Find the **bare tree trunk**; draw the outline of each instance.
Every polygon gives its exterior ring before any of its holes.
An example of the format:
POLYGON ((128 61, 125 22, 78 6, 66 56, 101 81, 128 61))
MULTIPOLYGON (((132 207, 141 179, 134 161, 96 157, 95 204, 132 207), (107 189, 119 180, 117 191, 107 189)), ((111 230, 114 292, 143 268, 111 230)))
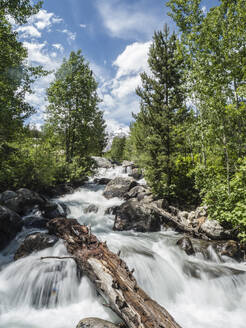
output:
POLYGON ((175 321, 173 317, 161 306, 147 295, 138 285, 133 275, 133 271, 129 271, 126 263, 108 249, 107 244, 99 241, 96 236, 91 234, 89 228, 81 225, 74 219, 57 218, 52 220, 47 224, 50 232, 65 240, 67 249, 76 262, 79 272, 86 274, 95 285, 97 290, 108 302, 107 306, 111 308, 116 313, 121 317, 129 328, 181 328, 175 321))

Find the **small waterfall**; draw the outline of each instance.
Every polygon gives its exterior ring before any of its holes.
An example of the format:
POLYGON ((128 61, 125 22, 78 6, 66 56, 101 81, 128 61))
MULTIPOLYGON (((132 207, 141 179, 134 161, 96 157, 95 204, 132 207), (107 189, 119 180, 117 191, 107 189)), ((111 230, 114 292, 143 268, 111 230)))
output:
MULTIPOLYGON (((246 267, 244 263, 237 263, 229 258, 220 258, 212 248, 208 248, 209 260, 199 253, 193 256, 188 256, 175 245, 180 236, 172 231, 163 231, 154 233, 116 232, 112 230, 114 219, 113 215, 105 215, 105 211, 109 206, 120 205, 123 201, 117 198, 107 200, 102 195, 104 187, 93 184, 91 180, 88 184, 76 190, 73 194, 68 194, 58 199, 63 202, 69 207, 70 211, 69 217, 77 218, 80 223, 90 224, 93 232, 102 240, 106 240, 110 249, 115 252, 121 249, 121 256, 127 263, 130 269, 135 268, 134 274, 139 284, 149 295, 166 308, 175 318, 183 328, 220 328, 224 327, 245 328, 246 316, 246 272, 246 267), (98 206, 98 213, 83 213, 90 204, 98 206)), ((101 298, 97 295, 94 288, 86 277, 78 277, 75 263, 72 259, 62 260, 50 259, 40 260, 41 257, 54 256, 67 256, 67 251, 61 240, 53 247, 31 255, 18 261, 3 265, 0 272, 0 328, 75 328, 78 321, 85 317, 92 316, 116 322, 120 321, 113 312, 103 306, 101 298)), ((104 177, 113 178, 120 175, 126 176, 121 167, 99 171, 97 177, 104 177)))

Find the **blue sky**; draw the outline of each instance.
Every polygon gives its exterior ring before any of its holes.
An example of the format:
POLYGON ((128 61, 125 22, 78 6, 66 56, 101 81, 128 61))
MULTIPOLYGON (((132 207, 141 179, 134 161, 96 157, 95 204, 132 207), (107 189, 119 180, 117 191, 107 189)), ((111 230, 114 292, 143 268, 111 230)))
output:
MULTIPOLYGON (((140 83, 139 74, 144 71, 148 71, 147 58, 148 51, 154 30, 162 29, 164 23, 168 23, 171 29, 175 29, 175 25, 167 14, 168 10, 163 0, 45 0, 41 12, 31 17, 26 25, 14 28, 19 32, 20 39, 28 50, 29 55, 28 60, 32 65, 43 65, 45 69, 52 70, 59 68, 63 58, 69 56, 70 51, 81 49, 84 56, 89 62, 99 84, 98 92, 102 100, 100 107, 104 112, 104 117, 107 122, 109 130, 126 129, 132 119, 131 113, 139 111, 139 100, 135 94, 135 89, 140 83)), ((27 100, 36 107, 37 113, 30 120, 39 127, 45 118, 45 90, 54 77, 54 73, 39 80, 34 86, 35 93, 27 96, 27 100)), ((203 9, 216 4, 217 0, 207 0, 202 3, 203 9)))

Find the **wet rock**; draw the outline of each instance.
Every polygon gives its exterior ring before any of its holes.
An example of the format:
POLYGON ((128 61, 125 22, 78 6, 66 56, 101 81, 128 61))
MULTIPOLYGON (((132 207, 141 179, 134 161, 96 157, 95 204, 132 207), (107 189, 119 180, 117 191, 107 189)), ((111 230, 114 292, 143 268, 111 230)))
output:
POLYGON ((0 203, 3 203, 10 199, 18 196, 16 192, 8 190, 3 192, 0 195, 0 203))
POLYGON ((23 218, 23 223, 24 227, 29 228, 35 228, 42 229, 46 229, 47 222, 49 221, 49 220, 43 217, 32 215, 31 215, 23 218))
MULTIPOLYGON (((233 240, 229 240, 222 244, 219 248, 220 255, 224 255, 235 259, 238 261, 242 260, 244 257, 244 252, 242 251, 239 243, 233 240)), ((217 247, 218 249, 218 246, 217 247)))
POLYGON ((102 168, 109 168, 113 167, 113 164, 107 159, 102 157, 92 156, 92 158, 96 163, 97 167, 102 168))
POLYGON ((130 174, 128 175, 134 178, 136 180, 140 180, 142 177, 142 171, 138 168, 133 168, 130 174))
POLYGON ((92 204, 91 204, 86 208, 84 209, 84 213, 93 213, 91 212, 96 213, 97 213, 99 209, 98 208, 96 205, 92 204))
POLYGON ((95 178, 93 182, 100 185, 107 185, 111 180, 112 179, 106 178, 95 178))
POLYGON ((42 214, 45 218, 52 219, 58 217, 66 217, 68 213, 69 215, 68 209, 64 203, 58 203, 50 201, 46 201, 45 203, 40 206, 41 212, 42 210, 42 214))
POLYGON ((20 232, 23 226, 23 223, 21 218, 18 214, 11 210, 3 206, 0 206, 0 250, 7 246, 8 243, 15 237, 18 232, 20 232))
POLYGON ((120 230, 118 231, 127 230, 133 230, 141 232, 147 232, 160 231, 161 225, 161 219, 159 214, 148 204, 142 204, 135 200, 129 200, 119 206, 119 208, 117 211, 113 230, 120 230))
POLYGON ((187 237, 182 237, 182 238, 178 240, 177 244, 179 247, 181 249, 185 251, 187 255, 191 255, 195 254, 195 253, 191 240, 187 237))
POLYGON ((42 250, 46 248, 51 247, 58 241, 58 237, 44 233, 35 233, 26 237, 24 241, 20 246, 17 251, 14 257, 15 261, 21 258, 29 255, 33 252, 41 251, 42 250))
POLYGON ((86 318, 82 320, 81 320, 76 327, 77 328, 119 328, 119 325, 114 324, 108 321, 97 318, 86 318))
POLYGON ((25 214, 26 213, 35 205, 43 205, 46 201, 38 194, 37 193, 25 188, 20 188, 16 193, 12 193, 12 198, 10 194, 9 194, 7 198, 3 201, 2 200, 2 204, 15 212, 21 215, 25 214))
POLYGON ((109 215, 107 214, 111 215, 115 215, 116 214, 118 209, 119 209, 119 206, 114 206, 107 208, 105 212, 106 215, 109 215))
POLYGON ((104 192, 103 193, 104 197, 105 197, 108 199, 116 197, 123 198, 126 193, 138 184, 137 183, 134 179, 130 178, 117 177, 109 182, 106 187, 104 192))

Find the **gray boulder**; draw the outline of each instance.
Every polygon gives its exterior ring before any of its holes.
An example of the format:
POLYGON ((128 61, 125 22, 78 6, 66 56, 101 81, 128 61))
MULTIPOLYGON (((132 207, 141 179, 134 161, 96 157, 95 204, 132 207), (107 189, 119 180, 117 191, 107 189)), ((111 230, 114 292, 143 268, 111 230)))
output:
POLYGON ((116 197, 123 198, 126 193, 134 187, 138 185, 138 184, 134 179, 130 178, 117 177, 109 182, 106 187, 104 192, 103 193, 104 197, 105 197, 108 199, 116 197))
POLYGON ((225 229, 221 226, 219 222, 215 220, 206 220, 200 227, 200 231, 206 234, 209 238, 214 239, 221 239, 226 238, 226 234, 225 229))
POLYGON ((35 228, 42 229, 46 229, 46 226, 49 220, 43 217, 32 215, 30 215, 23 218, 23 223, 24 227, 29 228, 35 228))
POLYGON ((140 195, 138 194, 150 195, 150 192, 143 187, 144 186, 138 185, 134 187, 131 190, 125 194, 124 197, 126 199, 136 198, 140 195))
POLYGON ((86 318, 82 320, 81 320, 76 327, 77 328, 119 328, 119 325, 114 324, 108 321, 97 318, 86 318))
POLYGON ((118 209, 119 209, 119 206, 115 205, 115 206, 110 207, 106 209, 105 214, 108 215, 108 214, 111 215, 115 215, 116 214, 118 209))
POLYGON ((95 178, 93 182, 100 185, 107 185, 111 180, 112 179, 106 178, 95 178))
POLYGON ((7 246, 10 241, 15 237, 18 232, 20 232, 23 226, 23 223, 21 218, 18 214, 11 210, 3 206, 0 206, 0 250, 7 246))
POLYGON ((40 251, 46 248, 51 247, 58 241, 58 237, 44 233, 35 233, 26 237, 24 241, 20 246, 15 254, 14 259, 17 260, 21 258, 29 255, 33 252, 36 251, 34 252, 40 251))
POLYGON ((68 213, 69 215, 69 211, 68 209, 64 203, 58 203, 51 201, 47 201, 41 205, 40 208, 42 212, 42 215, 46 218, 51 219, 59 217, 66 217, 68 213))
POLYGON ((103 157, 93 156, 92 155, 92 159, 96 162, 96 165, 100 168, 109 168, 113 167, 113 164, 107 159, 103 157))
POLYGON ((21 215, 25 214, 31 208, 35 205, 43 205, 46 201, 38 194, 37 193, 25 188, 20 188, 16 193, 12 192, 10 193, 9 191, 4 193, 2 194, 1 201, 2 204, 15 212, 21 215), (8 193, 4 196, 2 195, 6 193, 8 193))
POLYGON ((160 231, 161 227, 161 218, 160 216, 151 205, 147 204, 143 204, 135 200, 129 200, 119 206, 116 215, 113 229, 121 231, 126 230, 133 230, 141 232, 149 232, 160 231))

